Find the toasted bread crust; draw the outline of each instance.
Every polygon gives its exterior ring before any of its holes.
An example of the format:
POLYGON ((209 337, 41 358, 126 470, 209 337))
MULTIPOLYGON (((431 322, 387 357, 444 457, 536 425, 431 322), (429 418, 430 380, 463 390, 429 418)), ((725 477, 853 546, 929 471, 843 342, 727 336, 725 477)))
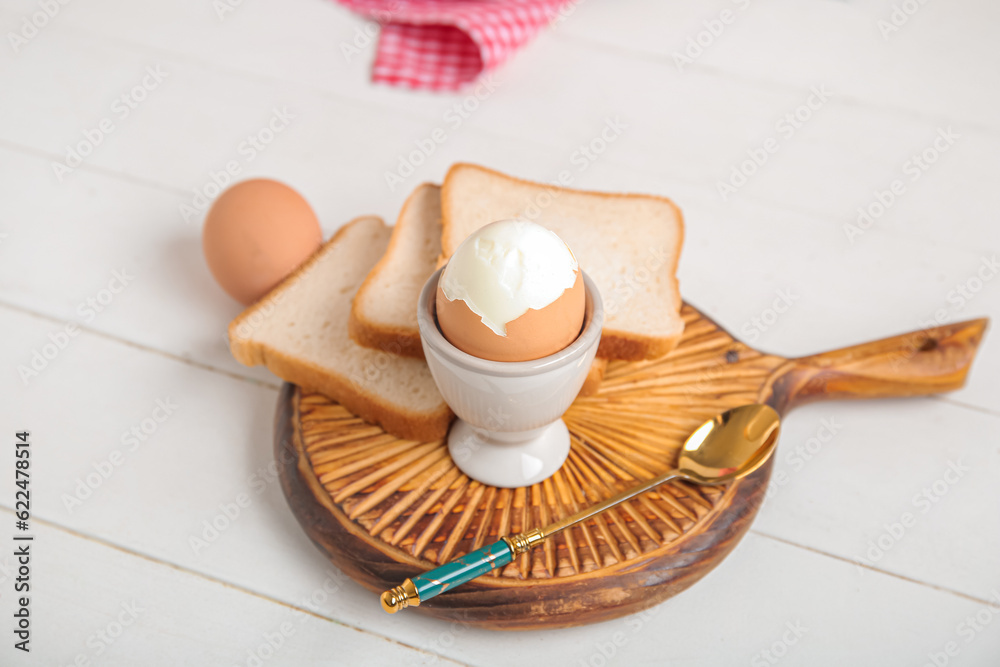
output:
POLYGON ((348 325, 351 338, 359 345, 409 357, 423 359, 424 355, 418 329, 414 327, 404 327, 388 325, 374 321, 365 311, 366 298, 373 287, 376 279, 382 272, 390 269, 394 261, 396 251, 401 239, 403 227, 409 218, 408 211, 426 187, 439 187, 433 183, 425 182, 414 189, 403 204, 384 254, 365 278, 352 304, 348 325))
POLYGON ((268 345, 255 341, 249 336, 240 335, 240 330, 258 310, 272 299, 280 299, 285 291, 299 280, 319 261, 325 249, 338 242, 347 229, 360 221, 375 216, 361 216, 346 224, 310 258, 259 301, 248 308, 231 322, 228 329, 231 353, 238 361, 246 366, 266 365, 271 372, 287 381, 324 394, 342 403, 345 407, 366 420, 381 426, 387 431, 401 438, 425 441, 443 438, 453 417, 451 410, 442 402, 441 408, 426 414, 414 412, 388 402, 381 397, 358 386, 347 378, 331 373, 312 363, 298 359, 268 345))
POLYGON ((660 358, 673 350, 680 341, 681 333, 667 337, 652 337, 634 333, 614 330, 604 329, 598 351, 598 356, 607 360, 640 361, 660 358))
POLYGON ((423 351, 419 331, 401 327, 389 327, 369 322, 362 313, 356 315, 353 309, 348 324, 349 334, 353 341, 361 346, 411 358, 425 359, 423 351))
MULTIPOLYGON (((455 163, 448 171, 443 182, 441 194, 442 204, 442 254, 438 261, 439 265, 443 264, 456 248, 452 246, 450 235, 452 224, 446 204, 450 199, 453 174, 464 169, 473 169, 513 183, 569 193, 590 195, 613 199, 641 197, 666 203, 675 212, 678 223, 678 246, 683 245, 684 235, 684 224, 682 212, 673 201, 668 198, 656 195, 627 193, 612 193, 575 189, 535 182, 510 176, 495 170, 470 163, 455 163)), ((598 353, 599 357, 615 360, 636 361, 659 358, 671 351, 679 342, 682 330, 673 335, 657 337, 604 327, 598 353)), ((678 251, 670 268, 670 275, 676 276, 680 255, 678 251)), ((673 280, 673 290, 677 303, 682 304, 679 289, 679 281, 673 280)))

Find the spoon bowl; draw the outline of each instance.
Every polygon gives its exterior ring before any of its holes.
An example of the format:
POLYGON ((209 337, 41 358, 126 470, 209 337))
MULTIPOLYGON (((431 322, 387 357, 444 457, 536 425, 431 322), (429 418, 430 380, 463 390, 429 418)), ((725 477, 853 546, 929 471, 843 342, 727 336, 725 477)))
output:
POLYGON ((738 407, 724 412, 703 424, 687 438, 678 457, 677 474, 700 484, 720 484, 742 477, 758 469, 769 457, 775 446, 780 428, 780 417, 774 409, 764 404, 752 404, 738 407))

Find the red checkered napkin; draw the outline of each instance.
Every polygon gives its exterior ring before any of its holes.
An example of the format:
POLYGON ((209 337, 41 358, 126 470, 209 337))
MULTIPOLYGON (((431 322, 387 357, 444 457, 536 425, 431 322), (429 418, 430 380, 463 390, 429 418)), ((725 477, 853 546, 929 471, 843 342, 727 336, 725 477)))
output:
POLYGON ((372 76, 373 81, 419 89, 446 91, 460 89, 472 83, 485 71, 492 70, 533 37, 539 30, 558 16, 561 8, 576 0, 336 0, 351 9, 382 24, 372 76))

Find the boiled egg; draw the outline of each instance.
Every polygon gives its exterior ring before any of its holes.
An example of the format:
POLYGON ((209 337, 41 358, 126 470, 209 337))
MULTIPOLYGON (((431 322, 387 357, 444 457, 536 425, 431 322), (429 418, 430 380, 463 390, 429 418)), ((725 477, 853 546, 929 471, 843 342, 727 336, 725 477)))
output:
POLYGON ((536 223, 523 219, 512 219, 495 222, 480 228, 459 245, 442 272, 436 295, 436 310, 439 327, 447 340, 460 350, 477 357, 497 361, 528 361, 548 356, 561 350, 578 338, 583 325, 585 310, 585 290, 579 265, 572 251, 555 233, 536 223))

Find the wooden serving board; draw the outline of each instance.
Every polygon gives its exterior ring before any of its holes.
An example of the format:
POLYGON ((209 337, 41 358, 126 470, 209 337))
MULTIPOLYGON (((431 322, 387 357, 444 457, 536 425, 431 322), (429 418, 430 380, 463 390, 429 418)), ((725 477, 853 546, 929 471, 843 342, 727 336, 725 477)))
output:
MULTIPOLYGON (((690 305, 683 306, 686 329, 677 348, 661 360, 610 363, 598 394, 577 399, 564 418, 573 439, 569 459, 552 478, 523 489, 499 489, 472 481, 456 468, 443 441, 403 441, 360 419, 329 398, 287 384, 277 405, 275 449, 285 495, 307 534, 335 565, 374 593, 509 534, 541 526, 672 468, 680 444, 697 426, 725 409, 754 402, 767 402, 783 414, 798 404, 821 399, 924 395, 961 387, 988 321, 984 319, 943 326, 818 355, 791 360, 761 353, 739 342, 690 305)), ((496 629, 531 629, 577 625, 607 620, 652 606, 689 587, 721 561, 747 531, 763 499, 773 460, 743 480, 721 487, 698 487, 675 481, 558 535, 501 569, 402 613, 422 613, 496 629)))

